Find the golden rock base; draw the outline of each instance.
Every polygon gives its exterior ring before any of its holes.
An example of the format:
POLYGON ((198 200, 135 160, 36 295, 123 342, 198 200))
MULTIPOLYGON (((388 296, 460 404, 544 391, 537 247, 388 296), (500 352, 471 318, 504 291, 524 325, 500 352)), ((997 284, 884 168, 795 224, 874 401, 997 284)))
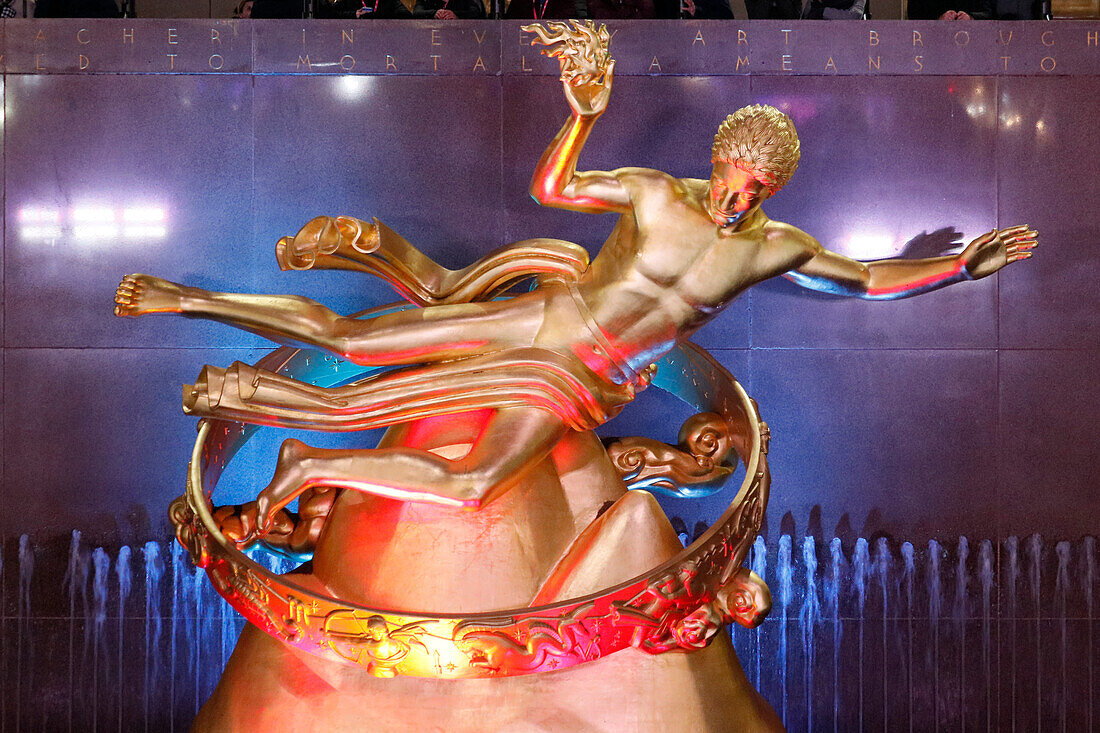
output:
MULTIPOLYGON (((569 433, 545 461, 526 473, 522 483, 477 513, 404 502, 344 491, 332 509, 316 548, 311 574, 295 576, 300 585, 377 608, 463 612, 519 607, 584 595, 640 575, 674 556, 682 546, 654 498, 644 492, 627 492, 598 440, 590 433, 569 433)), ((612 731, 638 733, 782 730, 775 713, 750 685, 725 634, 700 651, 651 655, 630 648, 572 668, 534 674, 480 679, 378 678, 361 667, 330 661, 294 648, 250 625, 244 631, 217 688, 194 723, 194 731, 331 731, 489 733, 612 731)), ((412 446, 454 458, 467 449, 486 416, 474 413, 427 420, 389 430, 382 446, 412 446)))

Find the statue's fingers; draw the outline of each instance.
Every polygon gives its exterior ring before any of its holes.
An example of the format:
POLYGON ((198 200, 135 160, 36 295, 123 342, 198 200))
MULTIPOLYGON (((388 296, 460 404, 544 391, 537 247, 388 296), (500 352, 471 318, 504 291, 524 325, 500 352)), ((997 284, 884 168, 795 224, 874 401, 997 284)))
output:
POLYGON ((262 535, 266 535, 276 528, 276 515, 300 493, 302 489, 286 492, 271 492, 266 489, 261 491, 256 500, 257 514, 257 523, 259 531, 262 535))
POLYGON ((1026 230, 1009 233, 1002 231, 1001 236, 1007 240, 1023 241, 1036 239, 1038 235, 1037 231, 1028 229, 1026 230))
POLYGON ((1030 225, 1024 224, 1022 225, 1015 225, 1000 229, 999 233, 1004 237, 1012 236, 1024 232, 1028 231, 1030 225))
POLYGON ((615 63, 615 59, 612 59, 606 68, 604 72, 604 84, 609 85, 612 83, 613 79, 615 63))
POLYGON ((531 41, 531 45, 549 45, 555 42, 544 27, 540 24, 530 24, 532 25, 523 26, 522 30, 532 33, 534 37, 531 41))
POLYGON ((257 535, 267 534, 271 527, 273 514, 278 508, 273 500, 262 491, 256 500, 257 513, 256 522, 257 535))
POLYGON ((998 231, 997 229, 993 229, 980 236, 973 241, 970 246, 980 246, 991 242, 997 235, 998 231))

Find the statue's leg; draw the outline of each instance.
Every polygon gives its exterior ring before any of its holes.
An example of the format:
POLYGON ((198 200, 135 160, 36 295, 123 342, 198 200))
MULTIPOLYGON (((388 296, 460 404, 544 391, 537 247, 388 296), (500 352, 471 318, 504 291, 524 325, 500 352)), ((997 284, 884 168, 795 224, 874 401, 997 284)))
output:
POLYGON ((341 351, 344 356, 354 362, 367 365, 395 365, 444 361, 498 351, 511 347, 532 345, 543 324, 546 300, 536 291, 505 300, 424 307, 362 320, 351 319, 342 332, 341 351))
POLYGON ((272 481, 257 498, 261 526, 266 526, 274 513, 307 488, 319 486, 346 488, 405 501, 424 501, 472 509, 477 509, 511 487, 527 470, 545 458, 568 429, 555 414, 532 406, 500 409, 490 419, 466 456, 452 461, 427 451, 408 448, 355 449, 330 449, 314 448, 294 439, 284 441, 272 481))
POLYGON ((537 606, 586 595, 604 589, 645 573, 668 561, 683 549, 677 534, 653 495, 645 491, 633 490, 625 494, 598 517, 580 534, 543 583, 530 605, 537 606))
POLYGON ((449 360, 532 343, 542 323, 545 299, 533 293, 506 300, 427 307, 392 313, 365 320, 342 316, 309 298, 287 295, 256 295, 215 292, 184 286, 147 275, 128 275, 116 290, 116 315, 134 316, 152 313, 175 313, 222 322, 260 335, 283 345, 316 347, 362 365, 392 365, 449 360))

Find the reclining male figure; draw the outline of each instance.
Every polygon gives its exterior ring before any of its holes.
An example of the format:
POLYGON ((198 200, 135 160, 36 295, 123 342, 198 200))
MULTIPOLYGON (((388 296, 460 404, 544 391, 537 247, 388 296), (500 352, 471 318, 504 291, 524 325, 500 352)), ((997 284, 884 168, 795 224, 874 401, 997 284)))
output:
MULTIPOLYGON (((1029 257, 1038 236, 1025 225, 994 230, 974 240, 957 256, 861 263, 824 249, 813 237, 787 224, 770 220, 760 207, 793 176, 801 151, 792 121, 767 105, 741 108, 720 126, 712 150, 713 171, 709 180, 681 179, 660 171, 641 168, 577 172, 577 161, 592 127, 606 108, 613 80, 613 60, 595 74, 582 74, 563 57, 563 89, 573 112, 540 159, 531 181, 531 194, 540 204, 591 213, 617 212, 621 217, 601 251, 575 284, 542 287, 506 300, 426 307, 363 320, 341 316, 313 301, 295 296, 259 296, 210 292, 143 275, 128 275, 118 288, 116 313, 122 317, 165 312, 216 320, 260 334, 278 343, 314 347, 362 365, 429 364, 530 347, 570 356, 578 369, 611 385, 629 382, 716 315, 750 286, 781 274, 807 288, 867 299, 895 299, 990 275, 1008 263, 1029 257)), ((569 429, 557 413, 539 406, 520 405, 498 409, 465 457, 451 460, 416 449, 340 450, 314 449, 294 440, 285 442, 272 483, 259 495, 261 526, 280 508, 309 486, 337 486, 408 501, 425 501, 476 509, 508 490, 529 468, 542 460, 569 429)), ((536 41, 552 47, 561 42, 538 30, 536 41)))

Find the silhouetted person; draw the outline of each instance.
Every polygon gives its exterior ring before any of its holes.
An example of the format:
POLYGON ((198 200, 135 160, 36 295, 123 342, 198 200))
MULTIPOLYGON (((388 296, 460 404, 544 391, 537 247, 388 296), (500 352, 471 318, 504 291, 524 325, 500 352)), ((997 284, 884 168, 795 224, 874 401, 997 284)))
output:
POLYGON ((272 19, 303 18, 303 4, 302 0, 255 0, 252 10, 251 19, 272 19))
POLYGON ((859 20, 864 18, 864 14, 867 4, 867 0, 811 0, 808 6, 804 7, 802 18, 807 19, 846 20, 859 20))
POLYGON ((996 0, 994 7, 997 19, 1004 20, 1026 20, 1047 18, 1050 11, 1050 1, 1042 2, 1038 0, 996 0))
POLYGON ((399 0, 361 0, 359 8, 355 12, 355 18, 366 19, 374 18, 385 19, 412 19, 412 14, 406 6, 399 0))
POLYGON ((655 17, 654 0, 587 0, 587 17, 594 19, 651 19, 655 17))
POLYGON ((528 20, 555 19, 565 19, 579 17, 574 0, 510 0, 504 12, 505 19, 528 20))
POLYGON ((750 19, 796 19, 800 17, 802 8, 801 3, 794 0, 746 0, 746 10, 750 19))
POLYGON ((482 19, 486 17, 485 7, 480 0, 417 0, 412 14, 415 19, 453 20, 458 19, 482 19))
POLYGON ((916 20, 951 20, 992 19, 994 15, 994 0, 908 0, 908 18, 916 20))
POLYGON ((114 0, 39 0, 35 6, 34 17, 39 18, 117 18, 122 16, 114 0))
POLYGON ((734 15, 727 0, 654 0, 655 13, 658 18, 706 19, 733 19, 734 15))

